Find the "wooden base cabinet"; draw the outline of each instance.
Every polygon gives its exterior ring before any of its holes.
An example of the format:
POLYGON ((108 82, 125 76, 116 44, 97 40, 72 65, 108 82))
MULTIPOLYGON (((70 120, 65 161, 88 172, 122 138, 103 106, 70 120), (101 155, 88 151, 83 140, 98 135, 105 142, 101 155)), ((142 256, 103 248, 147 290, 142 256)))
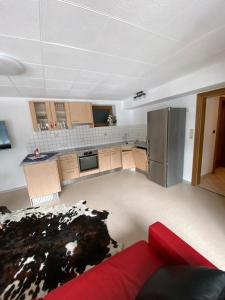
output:
POLYGON ((73 153, 71 154, 60 155, 59 158, 59 164, 60 168, 59 169, 61 180, 62 181, 64 181, 74 179, 79 177, 80 176, 78 163, 77 156, 75 153, 73 153))
POLYGON ((122 161, 123 169, 135 168, 135 163, 132 150, 125 150, 123 151, 122 152, 122 161))
POLYGON ((147 155, 146 150, 137 148, 134 148, 132 149, 134 158, 135 164, 136 169, 138 169, 146 172, 147 170, 147 155))
POLYGON ((112 148, 111 155, 111 169, 121 168, 122 166, 122 160, 121 153, 121 149, 115 148, 113 150, 112 148))
POLYGON ((24 172, 27 184, 28 191, 30 199, 41 197, 60 192, 61 190, 60 178, 59 175, 57 161, 55 160, 53 161, 46 162, 34 164, 29 164, 24 166, 24 172))
POLYGON ((98 151, 99 167, 100 172, 102 172, 122 167, 121 154, 121 149, 119 148, 109 148, 105 149, 101 149, 98 151))

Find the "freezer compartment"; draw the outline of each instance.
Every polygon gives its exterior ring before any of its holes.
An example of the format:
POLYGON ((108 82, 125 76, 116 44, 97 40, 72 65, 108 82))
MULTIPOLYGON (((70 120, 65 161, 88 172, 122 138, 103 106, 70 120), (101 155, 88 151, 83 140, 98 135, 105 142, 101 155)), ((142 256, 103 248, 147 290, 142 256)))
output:
POLYGON ((163 164, 158 162, 152 161, 150 159, 149 164, 149 176, 150 180, 151 180, 156 183, 160 185, 165 187, 167 186, 166 177, 166 164, 163 164))

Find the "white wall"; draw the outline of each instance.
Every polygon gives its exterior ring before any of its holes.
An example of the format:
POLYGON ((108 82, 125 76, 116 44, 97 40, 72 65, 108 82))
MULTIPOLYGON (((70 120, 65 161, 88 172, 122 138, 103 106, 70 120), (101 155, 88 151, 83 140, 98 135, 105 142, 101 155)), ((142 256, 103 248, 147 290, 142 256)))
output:
POLYGON ((219 63, 215 63, 207 67, 198 70, 198 71, 191 73, 187 75, 171 81, 164 84, 151 89, 152 90, 147 91, 147 97, 136 101, 131 97, 125 100, 125 108, 131 108, 140 107, 140 106, 149 104, 156 101, 166 100, 173 99, 176 97, 181 97, 188 94, 195 94, 204 91, 212 90, 218 88, 225 86, 225 71, 224 73, 225 65, 225 59, 223 58, 219 63))
POLYGON ((29 113, 29 108, 27 104, 22 99, 16 98, 0 98, 0 120, 4 120, 6 121, 12 143, 12 149, 9 149, 0 151, 0 191, 18 188, 25 185, 25 179, 23 173, 23 169, 19 165, 22 159, 26 154, 26 143, 28 139, 32 132, 31 119, 29 113))
POLYGON ((129 110, 129 114, 128 121, 131 124, 147 124, 147 112, 149 111, 158 109, 166 107, 183 107, 187 108, 186 121, 185 143, 184 162, 184 169, 183 176, 184 180, 190 181, 191 183, 192 171, 193 152, 194 146, 194 135, 196 108, 196 101, 197 97, 194 93, 194 95, 190 95, 174 99, 174 100, 167 101, 163 103, 154 104, 141 107, 135 109, 129 110), (190 132, 192 130, 193 134, 190 139, 190 132))
MULTIPOLYGON (((28 102, 31 99, 17 98, 0 98, 0 120, 5 120, 7 123, 7 125, 12 142, 12 149, 0 151, 0 191, 5 191, 14 189, 22 187, 26 185, 23 170, 19 165, 20 163, 27 154, 27 143, 33 132, 28 102)), ((118 123, 118 125, 126 125, 128 118, 129 112, 123 110, 123 105, 121 101, 103 101, 99 100, 97 101, 91 101, 92 103, 110 105, 115 105, 116 112, 118 123)), ((64 101, 73 101, 67 99, 64 101)), ((59 100, 63 102, 63 99, 59 100)))
POLYGON ((214 129, 216 132, 217 126, 218 113, 219 103, 219 97, 208 97, 206 101, 206 111, 205 122, 204 133, 203 152, 201 174, 202 175, 204 175, 212 172, 213 171, 214 151, 215 149, 216 133, 213 133, 214 129))

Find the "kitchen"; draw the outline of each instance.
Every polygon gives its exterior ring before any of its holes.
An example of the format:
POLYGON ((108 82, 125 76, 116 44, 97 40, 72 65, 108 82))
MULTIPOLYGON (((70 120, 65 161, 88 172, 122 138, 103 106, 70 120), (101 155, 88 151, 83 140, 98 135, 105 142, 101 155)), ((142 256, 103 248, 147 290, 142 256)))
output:
POLYGON ((146 138, 146 126, 142 125, 128 126, 116 126, 116 108, 111 105, 93 105, 90 103, 69 102, 39 101, 34 102, 30 101, 29 104, 34 133, 28 143, 28 152, 32 154, 36 148, 35 153, 27 156, 21 164, 23 167, 28 189, 29 196, 32 205, 58 198, 59 194, 62 190, 64 185, 79 181, 91 176, 95 176, 124 169, 136 169, 146 173, 147 169, 146 138), (107 120, 109 115, 114 119, 114 123, 108 124, 107 120))
POLYGON ((90 177, 97 176, 110 172, 125 170, 134 170, 142 172, 155 182, 166 187, 182 181, 183 171, 184 137, 186 110, 181 108, 167 108, 148 113, 148 126, 140 125, 122 127, 116 126, 116 119, 115 108, 108 106, 93 105, 88 102, 56 102, 52 101, 38 102, 29 101, 29 105, 33 127, 35 133, 29 142, 30 152, 22 162, 29 195, 32 205, 37 205, 43 202, 58 199, 64 185, 70 184, 90 177))

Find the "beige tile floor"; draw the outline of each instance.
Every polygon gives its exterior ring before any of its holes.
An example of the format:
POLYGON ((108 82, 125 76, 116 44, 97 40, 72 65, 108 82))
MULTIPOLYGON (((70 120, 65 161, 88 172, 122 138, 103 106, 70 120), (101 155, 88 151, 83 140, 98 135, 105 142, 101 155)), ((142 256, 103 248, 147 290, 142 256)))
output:
POLYGON ((201 177, 201 181, 199 186, 206 189, 211 191, 222 195, 225 196, 225 168, 220 167, 222 168, 217 168, 215 171, 215 173, 209 174, 207 174, 201 177))
MULTIPOLYGON (((189 184, 185 182, 166 189, 155 184, 149 181, 143 174, 130 171, 124 171, 105 175, 69 185, 63 188, 60 199, 53 204, 62 204, 71 205, 80 200, 87 200, 89 207, 97 209, 107 210, 111 213, 108 220, 108 225, 111 236, 127 246, 138 240, 147 238, 147 229, 148 225, 156 221, 160 221, 169 227, 201 253, 219 267, 225 271, 225 198, 216 194, 197 187, 193 187, 189 184)), ((13 210, 25 207, 29 205, 28 195, 25 189, 4 194, 0 194, 0 205, 6 205, 13 210)))

